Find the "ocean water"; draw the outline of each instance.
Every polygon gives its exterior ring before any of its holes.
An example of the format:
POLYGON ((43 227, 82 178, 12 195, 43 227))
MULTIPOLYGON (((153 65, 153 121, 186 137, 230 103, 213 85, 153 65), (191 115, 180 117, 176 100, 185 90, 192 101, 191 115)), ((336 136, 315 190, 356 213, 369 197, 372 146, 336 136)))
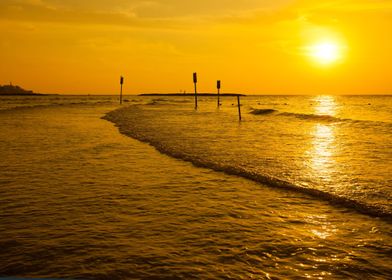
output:
POLYGON ((392 140, 392 96, 364 97, 353 96, 339 97, 326 96, 310 97, 301 96, 271 97, 262 97, 248 97, 243 100, 242 112, 243 122, 238 122, 236 101, 233 97, 223 101, 223 106, 217 111, 215 100, 211 98, 202 101, 198 111, 190 111, 192 99, 157 99, 146 106, 135 106, 118 110, 109 114, 107 118, 118 125, 122 133, 151 144, 164 153, 202 166, 240 176, 277 187, 282 187, 304 192, 352 207, 369 214, 392 217, 392 140))
POLYGON ((214 98, 200 97, 198 111, 194 110, 192 97, 129 97, 122 107, 115 96, 41 96, 37 97, 0 97, 0 276, 47 277, 78 279, 380 279, 389 279, 392 274, 391 175, 392 166, 392 96, 250 96, 241 98, 242 122, 238 121, 236 98, 224 97, 218 110, 214 98))

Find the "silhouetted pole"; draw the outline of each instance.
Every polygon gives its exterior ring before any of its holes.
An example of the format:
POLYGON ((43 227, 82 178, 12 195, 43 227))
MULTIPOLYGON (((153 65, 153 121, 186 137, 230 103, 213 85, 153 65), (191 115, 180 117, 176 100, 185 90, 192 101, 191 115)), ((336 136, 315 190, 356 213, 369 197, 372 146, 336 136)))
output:
POLYGON ((219 109, 220 103, 220 94, 221 82, 219 79, 217 82, 217 88, 218 92, 217 97, 217 106, 219 109))
POLYGON ((241 107, 240 100, 240 95, 237 95, 238 110, 239 117, 239 121, 243 120, 242 119, 241 116, 241 110, 240 105, 241 107))
POLYGON ((195 93, 195 109, 196 111, 198 107, 197 92, 197 73, 195 73, 197 72, 193 73, 193 78, 195 93))
POLYGON ((123 76, 121 76, 120 79, 120 105, 122 105, 122 91, 124 80, 123 76))

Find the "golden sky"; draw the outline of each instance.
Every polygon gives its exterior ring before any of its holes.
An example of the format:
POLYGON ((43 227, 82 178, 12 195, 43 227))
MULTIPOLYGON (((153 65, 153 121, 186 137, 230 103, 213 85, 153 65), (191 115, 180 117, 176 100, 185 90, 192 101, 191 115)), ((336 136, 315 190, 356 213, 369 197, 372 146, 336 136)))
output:
POLYGON ((109 94, 118 92, 120 74, 125 76, 124 93, 193 91, 192 73, 197 71, 199 80, 198 87, 202 92, 215 91, 216 79, 222 80, 222 92, 231 92, 273 94, 361 94, 392 93, 392 0, 386 0, 220 0, 100 0, 88 1, 78 0, 0 0, 0 84, 14 83, 37 92, 48 93, 86 93, 109 94))

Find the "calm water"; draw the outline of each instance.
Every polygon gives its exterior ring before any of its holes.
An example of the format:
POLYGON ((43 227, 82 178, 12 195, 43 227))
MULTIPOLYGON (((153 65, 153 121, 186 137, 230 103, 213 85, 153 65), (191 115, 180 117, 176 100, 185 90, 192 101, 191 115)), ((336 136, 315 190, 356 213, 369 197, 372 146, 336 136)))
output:
POLYGON ((243 121, 239 124, 234 98, 224 98, 222 107, 217 111, 214 98, 200 98, 198 112, 193 110, 192 98, 181 97, 163 98, 133 97, 120 109, 114 96, 48 96, 44 97, 0 97, 0 276, 49 277, 97 279, 288 279, 314 278, 319 279, 388 279, 392 274, 391 175, 392 166, 392 97, 279 97, 263 96, 242 98, 243 121))

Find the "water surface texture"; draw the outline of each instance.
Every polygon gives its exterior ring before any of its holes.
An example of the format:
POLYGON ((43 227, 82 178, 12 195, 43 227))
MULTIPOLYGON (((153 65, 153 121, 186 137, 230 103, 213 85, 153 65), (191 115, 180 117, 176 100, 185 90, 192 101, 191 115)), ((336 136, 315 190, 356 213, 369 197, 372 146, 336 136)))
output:
POLYGON ((384 96, 372 97, 359 97, 355 96, 339 97, 326 96, 312 97, 249 97, 243 100, 243 122, 236 122, 237 109, 233 106, 234 98, 228 98, 222 102, 225 106, 217 110, 212 98, 206 99, 197 112, 190 110, 191 104, 181 103, 181 99, 173 100, 156 99, 150 106, 135 106, 119 110, 108 115, 108 119, 114 121, 123 133, 150 143, 161 151, 181 159, 187 160, 199 165, 241 176, 274 186, 297 190, 350 206, 369 214, 392 217, 391 199, 392 195, 392 141, 392 98, 384 96))
POLYGON ((387 279, 392 274, 392 227, 389 219, 390 205, 391 144, 387 141, 391 135, 390 97, 243 97, 243 122, 239 123, 234 98, 223 98, 223 107, 217 110, 214 98, 201 98, 198 112, 193 110, 192 98, 130 98, 126 106, 119 108, 116 97, 58 96, 38 99, 1 97, 0 124, 0 276, 41 277, 84 279, 332 279, 387 279), (117 125, 122 133, 112 123, 102 118, 109 119, 117 125), (152 146, 135 139, 149 142, 152 146))

